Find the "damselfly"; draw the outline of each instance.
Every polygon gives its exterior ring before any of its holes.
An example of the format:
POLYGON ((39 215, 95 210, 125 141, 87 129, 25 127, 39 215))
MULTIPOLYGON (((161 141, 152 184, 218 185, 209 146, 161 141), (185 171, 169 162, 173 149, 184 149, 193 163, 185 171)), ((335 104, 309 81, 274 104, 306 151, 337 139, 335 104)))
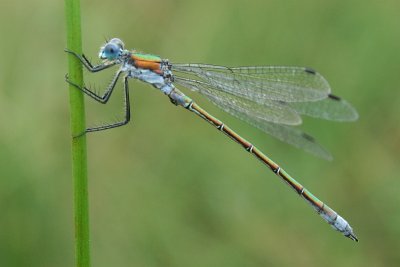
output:
POLYGON ((155 55, 140 53, 134 50, 127 50, 120 39, 114 38, 101 47, 99 54, 102 63, 95 66, 84 56, 69 50, 65 51, 76 57, 91 72, 98 72, 116 65, 120 66, 102 96, 85 86, 80 86, 66 77, 67 82, 71 84, 92 98, 101 103, 107 103, 119 78, 123 75, 125 118, 121 121, 114 123, 86 129, 85 133, 104 130, 121 126, 127 124, 130 119, 130 108, 128 84, 128 78, 137 79, 152 85, 167 95, 173 104, 181 106, 202 118, 242 146, 250 153, 269 167, 273 172, 290 186, 318 212, 332 227, 353 240, 358 240, 348 222, 312 194, 286 172, 251 143, 243 138, 222 122, 208 113, 173 85, 175 84, 188 88, 203 95, 218 107, 281 140, 327 159, 331 157, 329 153, 316 143, 314 139, 293 126, 301 124, 301 115, 339 121, 352 121, 358 118, 357 112, 347 102, 332 94, 328 83, 320 74, 310 68, 298 67, 253 66, 249 67, 230 67, 202 64, 174 64, 155 55))

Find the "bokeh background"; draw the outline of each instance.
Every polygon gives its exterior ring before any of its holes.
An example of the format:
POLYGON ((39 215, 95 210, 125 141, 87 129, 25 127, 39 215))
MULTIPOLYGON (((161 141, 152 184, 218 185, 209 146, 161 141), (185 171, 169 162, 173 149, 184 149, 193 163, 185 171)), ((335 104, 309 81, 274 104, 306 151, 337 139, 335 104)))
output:
MULTIPOLYGON (((105 37, 121 37, 128 47, 160 55, 175 62, 200 62, 225 65, 293 65, 314 67, 327 78, 336 94, 351 102, 359 111, 360 119, 353 123, 336 123, 306 118, 303 128, 317 138, 334 156, 333 162, 327 162, 280 142, 224 113, 195 93, 184 91, 263 150, 319 197, 335 209, 351 223, 360 239, 359 243, 352 242, 334 231, 285 185, 241 148, 191 113, 172 105, 164 95, 150 86, 134 81, 130 81, 132 100, 132 123, 125 127, 88 136, 91 242, 92 266, 342 266, 398 266, 400 243, 400 83, 399 79, 400 37, 399 1, 329 1, 307 0, 303 1, 165 0, 160 1, 117 0, 113 1, 82 1, 83 50, 94 60, 105 37)), ((63 78, 67 68, 64 8, 63 1, 36 0, 32 1, 2 1, 0 12, 0 249, 0 266, 74 266, 73 196, 71 174, 68 90, 63 78)), ((88 125, 106 122, 121 114, 121 94, 115 93, 110 105, 100 105, 87 100, 88 125)), ((85 76, 101 88, 113 73, 85 76)))

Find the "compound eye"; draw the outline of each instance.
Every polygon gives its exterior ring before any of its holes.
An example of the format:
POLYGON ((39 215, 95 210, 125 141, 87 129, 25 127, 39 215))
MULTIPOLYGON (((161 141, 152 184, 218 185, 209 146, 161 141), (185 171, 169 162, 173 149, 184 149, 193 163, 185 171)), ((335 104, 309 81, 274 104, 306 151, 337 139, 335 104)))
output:
POLYGON ((124 44, 121 40, 117 38, 113 38, 100 48, 99 57, 101 59, 105 60, 109 60, 111 61, 117 59, 123 54, 124 48, 124 44))
POLYGON ((120 52, 120 50, 119 46, 113 43, 108 43, 104 48, 104 55, 107 59, 112 60, 118 57, 120 52))
POLYGON ((118 45, 110 43, 109 43, 100 49, 99 58, 103 59, 114 60, 118 58, 121 54, 122 50, 120 49, 118 45))

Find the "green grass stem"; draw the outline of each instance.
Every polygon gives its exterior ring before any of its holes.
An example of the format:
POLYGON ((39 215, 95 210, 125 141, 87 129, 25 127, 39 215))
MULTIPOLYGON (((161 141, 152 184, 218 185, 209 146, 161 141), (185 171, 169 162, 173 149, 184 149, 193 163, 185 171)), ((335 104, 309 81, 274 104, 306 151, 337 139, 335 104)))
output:
MULTIPOLYGON (((75 232, 75 240, 76 266, 82 267, 86 267, 90 266, 89 222, 88 197, 87 166, 86 135, 83 135, 77 138, 72 138, 82 133, 85 129, 85 115, 84 94, 72 86, 69 87, 70 108, 70 113, 72 144, 72 171, 74 186, 74 210, 75 232)), ((67 48, 80 54, 82 49, 80 14, 80 0, 65 0, 66 19, 67 29, 67 48)), ((82 64, 74 57, 68 55, 69 78, 77 84, 82 86, 83 82, 82 64)))

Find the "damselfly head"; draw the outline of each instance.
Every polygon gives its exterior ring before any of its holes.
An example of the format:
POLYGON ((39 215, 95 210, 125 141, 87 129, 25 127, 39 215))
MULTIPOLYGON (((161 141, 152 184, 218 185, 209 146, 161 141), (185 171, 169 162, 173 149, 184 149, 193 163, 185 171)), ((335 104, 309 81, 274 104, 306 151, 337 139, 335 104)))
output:
POLYGON ((121 40, 117 38, 113 38, 100 48, 99 57, 101 59, 112 61, 116 59, 121 56, 124 48, 124 44, 121 40))

